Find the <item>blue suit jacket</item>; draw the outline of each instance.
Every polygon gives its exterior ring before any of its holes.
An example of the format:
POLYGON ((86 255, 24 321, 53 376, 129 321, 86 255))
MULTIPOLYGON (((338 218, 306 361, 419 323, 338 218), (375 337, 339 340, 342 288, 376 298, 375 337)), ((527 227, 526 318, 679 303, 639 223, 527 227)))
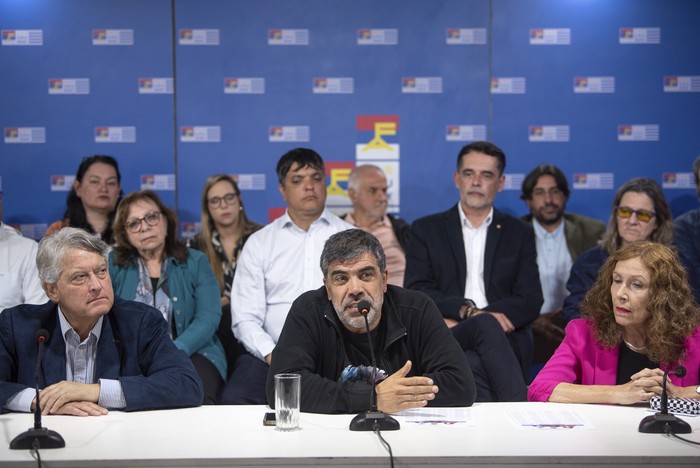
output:
MULTIPOLYGON (((484 283, 488 305, 484 310, 504 313, 517 329, 508 336, 525 372, 529 373, 532 356, 532 341, 529 326, 538 316, 543 299, 536 259, 536 244, 532 227, 517 219, 494 209, 493 219, 487 231, 484 261, 484 283)), ((444 317, 459 320, 459 309, 463 305, 467 272, 465 251, 458 204, 449 210, 419 219, 412 224, 404 283, 405 287, 425 292, 434 300, 444 317)))
MULTIPOLYGON (((115 302, 109 313, 105 315, 97 350, 95 378, 118 379, 122 386, 126 402, 125 411, 196 406, 201 405, 203 398, 202 384, 190 360, 185 353, 177 349, 168 335, 166 323, 158 311, 149 306, 115 297, 115 302)), ((33 388, 38 348, 35 338, 36 331, 43 328, 50 332, 49 342, 45 344, 39 378, 39 387, 43 388, 66 379, 66 365, 65 342, 62 336, 56 303, 50 302, 42 305, 22 305, 3 311, 0 315, 0 404, 4 405, 11 396, 27 388, 33 388)))

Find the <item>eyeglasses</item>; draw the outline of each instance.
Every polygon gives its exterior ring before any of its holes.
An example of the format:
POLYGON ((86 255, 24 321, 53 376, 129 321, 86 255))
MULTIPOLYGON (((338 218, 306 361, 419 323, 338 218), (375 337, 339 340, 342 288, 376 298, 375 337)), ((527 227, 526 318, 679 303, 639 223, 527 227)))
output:
POLYGON ((231 192, 227 194, 222 197, 217 196, 209 199, 208 200, 209 205, 213 207, 220 207, 223 200, 228 205, 233 204, 237 198, 239 194, 231 192))
POLYGON ((142 221, 145 221, 147 225, 152 226, 158 225, 161 219, 161 212, 155 211, 146 214, 143 218, 130 220, 125 223, 126 230, 132 233, 137 233, 141 231, 142 221))
POLYGON ((648 223, 652 218, 656 216, 655 212, 644 210, 634 210, 630 208, 626 207, 617 207, 616 210, 617 216, 624 219, 631 218, 632 214, 636 214, 638 220, 642 222, 648 223))

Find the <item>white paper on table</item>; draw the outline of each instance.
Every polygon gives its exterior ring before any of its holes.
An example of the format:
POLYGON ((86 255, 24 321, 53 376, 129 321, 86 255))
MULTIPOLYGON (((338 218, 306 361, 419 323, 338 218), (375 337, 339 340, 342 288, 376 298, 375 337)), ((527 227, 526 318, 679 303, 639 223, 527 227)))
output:
POLYGON ((507 412, 515 426, 524 429, 596 429, 594 425, 579 413, 573 410, 513 410, 507 412))
POLYGON ((432 425, 449 425, 472 426, 476 424, 472 408, 423 408, 419 409, 406 410, 396 415, 397 419, 403 424, 432 425))

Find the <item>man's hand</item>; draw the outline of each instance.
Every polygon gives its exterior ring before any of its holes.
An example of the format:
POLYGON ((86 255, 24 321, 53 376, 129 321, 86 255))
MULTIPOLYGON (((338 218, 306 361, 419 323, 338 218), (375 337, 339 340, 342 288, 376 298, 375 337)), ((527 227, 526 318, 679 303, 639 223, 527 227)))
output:
POLYGON ((269 355, 264 356, 264 362, 269 365, 271 364, 272 354, 272 353, 267 354, 269 355))
POLYGON ((449 318, 445 318, 443 319, 448 328, 451 328, 455 326, 459 323, 457 320, 449 318))
POLYGON ((565 334, 564 329, 554 323, 554 319, 558 318, 561 314, 561 311, 555 311, 542 314, 532 323, 532 327, 533 331, 538 333, 548 339, 559 344, 563 339, 565 334))
POLYGON ((376 386, 377 404, 378 409, 385 413, 396 413, 403 410, 422 407, 426 406, 429 400, 433 400, 439 389, 429 377, 406 377, 411 368, 412 364, 409 359, 402 368, 387 378, 376 386))
POLYGON ((100 416, 108 414, 108 410, 94 403, 85 401, 76 401, 65 404, 50 414, 58 415, 89 416, 100 416))
POLYGON ((58 414, 59 409, 68 403, 75 402, 87 402, 98 403, 100 388, 99 384, 85 384, 66 381, 62 381, 49 386, 40 392, 40 398, 42 414, 46 415, 51 414, 58 414))
POLYGON ((505 334, 509 334, 515 330, 514 326, 507 316, 500 312, 496 312, 482 311, 487 312, 494 316, 505 333, 505 334))

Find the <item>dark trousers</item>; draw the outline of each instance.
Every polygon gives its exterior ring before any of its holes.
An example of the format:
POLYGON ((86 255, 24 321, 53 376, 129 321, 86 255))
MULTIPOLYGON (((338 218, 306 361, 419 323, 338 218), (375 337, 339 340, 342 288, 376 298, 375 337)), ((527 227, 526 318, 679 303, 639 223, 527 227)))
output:
POLYGON ((266 389, 266 381, 269 368, 267 364, 251 354, 247 353, 238 357, 228 380, 224 386, 219 396, 219 404, 226 405, 252 405, 267 404, 266 389))
POLYGON ((214 364, 201 354, 196 353, 191 356, 191 360, 198 375, 203 382, 204 398, 203 404, 208 405, 212 405, 217 403, 217 397, 224 383, 220 373, 214 364))
POLYGON ((467 356, 475 381, 477 393, 476 401, 480 402, 501 401, 526 401, 527 391, 520 364, 513 350, 509 341, 497 320, 490 313, 481 313, 460 323, 451 329, 455 337, 467 356))

